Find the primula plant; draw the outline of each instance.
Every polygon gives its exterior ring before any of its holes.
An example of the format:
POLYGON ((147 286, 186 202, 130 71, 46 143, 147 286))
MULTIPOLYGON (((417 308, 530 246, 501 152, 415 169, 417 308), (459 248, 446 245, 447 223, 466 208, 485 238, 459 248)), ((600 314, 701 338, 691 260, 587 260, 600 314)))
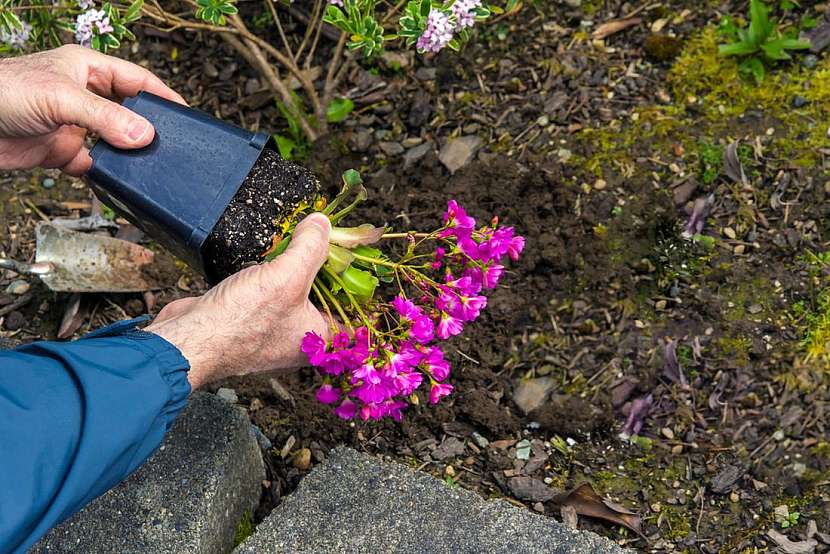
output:
MULTIPOLYGON (((140 23, 164 32, 183 31, 215 32, 261 74, 264 83, 273 93, 289 123, 312 142, 325 133, 332 122, 330 106, 343 99, 336 98, 338 85, 358 58, 371 59, 382 55, 386 48, 413 47, 423 54, 436 53, 445 48, 458 50, 470 37, 475 24, 486 20, 493 14, 513 13, 520 8, 520 0, 500 0, 496 3, 480 0, 409 0, 396 5, 378 0, 309 0, 305 2, 266 0, 261 3, 247 3, 242 13, 236 0, 164 0, 145 3, 141 0, 125 5, 110 2, 99 4, 94 0, 0 0, 0 54, 53 47, 72 41, 106 52, 135 37, 128 27, 140 19, 140 23), (304 32, 287 34, 282 22, 288 19, 299 21, 305 28, 304 32), (301 94, 294 92, 291 81, 298 83, 301 94)), ((290 137, 294 146, 303 143, 298 137, 290 137)))
POLYGON ((323 380, 316 394, 319 401, 334 407, 335 414, 344 419, 378 419, 389 416, 399 421, 406 406, 426 401, 434 405, 454 389, 448 381, 451 369, 440 343, 462 333, 466 325, 477 319, 487 303, 485 292, 494 289, 504 273, 506 260, 517 260, 524 247, 524 238, 516 234, 513 228, 500 225, 497 216, 482 226, 452 199, 433 230, 394 232, 367 224, 345 228, 338 224, 367 196, 359 174, 352 170, 345 173, 343 191, 328 205, 323 197, 300 209, 285 224, 264 258, 271 259, 286 248, 297 221, 312 210, 324 212, 333 223, 328 259, 312 285, 313 296, 332 324, 331 341, 309 331, 302 341, 302 349, 323 380), (400 248, 389 248, 389 242, 401 242, 400 248))
POLYGON ((741 72, 754 78, 758 84, 763 80, 765 73, 765 63, 773 63, 778 61, 791 59, 790 51, 802 50, 810 48, 810 41, 798 39, 798 29, 791 29, 783 33, 779 31, 777 19, 769 17, 769 8, 760 0, 750 0, 750 23, 747 29, 738 27, 731 18, 726 17, 721 24, 721 33, 734 41, 719 46, 719 56, 736 56, 742 58, 739 67, 741 72))

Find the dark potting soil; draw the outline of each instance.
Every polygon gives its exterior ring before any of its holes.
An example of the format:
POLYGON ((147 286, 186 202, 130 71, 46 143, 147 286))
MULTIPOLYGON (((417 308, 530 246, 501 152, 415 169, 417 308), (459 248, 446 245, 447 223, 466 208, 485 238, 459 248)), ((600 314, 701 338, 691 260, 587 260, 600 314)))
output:
POLYGON ((202 247, 208 279, 215 284, 246 266, 259 261, 272 242, 273 237, 286 217, 303 201, 310 201, 319 191, 320 183, 311 171, 299 165, 281 158, 277 152, 267 149, 262 153, 202 247))

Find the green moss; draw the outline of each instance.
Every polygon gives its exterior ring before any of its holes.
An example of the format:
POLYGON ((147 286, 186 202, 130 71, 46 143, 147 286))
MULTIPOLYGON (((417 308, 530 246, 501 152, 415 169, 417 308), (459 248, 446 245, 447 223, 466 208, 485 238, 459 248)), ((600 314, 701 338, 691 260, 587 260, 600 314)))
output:
POLYGON ((719 177, 723 163, 724 149, 721 145, 701 140, 698 144, 698 154, 700 166, 700 177, 704 184, 711 184, 719 177))
POLYGON ((688 511, 672 506, 663 506, 661 510, 662 520, 667 527, 668 532, 661 535, 670 540, 676 540, 686 538, 691 532, 691 522, 689 518, 688 511))
POLYGON ((238 524, 235 532, 234 541, 234 547, 236 547, 255 532, 256 527, 253 521, 252 515, 250 511, 246 511, 238 524))
POLYGON ((735 337, 731 336, 726 336, 718 339, 715 343, 716 348, 721 356, 731 361, 736 365, 744 367, 748 365, 749 361, 749 354, 752 343, 750 339, 746 337, 740 336, 735 337))

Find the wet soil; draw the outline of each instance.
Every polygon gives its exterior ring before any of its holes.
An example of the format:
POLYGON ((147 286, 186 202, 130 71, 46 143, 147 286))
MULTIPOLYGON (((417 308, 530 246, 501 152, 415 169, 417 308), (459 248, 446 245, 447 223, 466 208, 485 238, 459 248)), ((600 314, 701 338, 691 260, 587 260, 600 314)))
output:
POLYGON ((205 242, 202 249, 206 272, 210 282, 217 283, 248 265, 259 262, 272 243, 272 239, 279 232, 281 224, 303 202, 310 202, 320 189, 319 181, 309 170, 295 163, 283 159, 276 151, 266 148, 259 157, 205 242))

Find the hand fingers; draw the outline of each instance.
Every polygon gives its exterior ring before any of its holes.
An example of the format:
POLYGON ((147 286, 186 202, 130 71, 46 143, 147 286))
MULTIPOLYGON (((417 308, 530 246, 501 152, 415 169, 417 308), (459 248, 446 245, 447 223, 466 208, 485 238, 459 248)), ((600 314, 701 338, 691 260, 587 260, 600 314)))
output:
POLYGON ((112 146, 128 149, 143 147, 150 143, 154 136, 154 130, 149 121, 124 107, 84 89, 67 87, 56 94, 50 95, 52 119, 56 124, 76 125, 97 134, 112 146))
POLYGON ((87 86, 95 93, 113 100, 119 101, 125 97, 134 96, 143 90, 175 102, 186 105, 185 100, 177 93, 165 85, 160 79, 147 69, 127 61, 100 53, 90 49, 70 46, 66 48, 70 56, 81 56, 88 69, 87 86))
POLYGON ((313 280, 320 268, 327 258, 329 245, 328 241, 331 225, 327 217, 319 212, 309 215, 298 224, 292 236, 288 247, 285 252, 269 265, 282 271, 290 269, 291 274, 286 283, 289 289, 302 291, 305 297, 309 293, 313 280))

